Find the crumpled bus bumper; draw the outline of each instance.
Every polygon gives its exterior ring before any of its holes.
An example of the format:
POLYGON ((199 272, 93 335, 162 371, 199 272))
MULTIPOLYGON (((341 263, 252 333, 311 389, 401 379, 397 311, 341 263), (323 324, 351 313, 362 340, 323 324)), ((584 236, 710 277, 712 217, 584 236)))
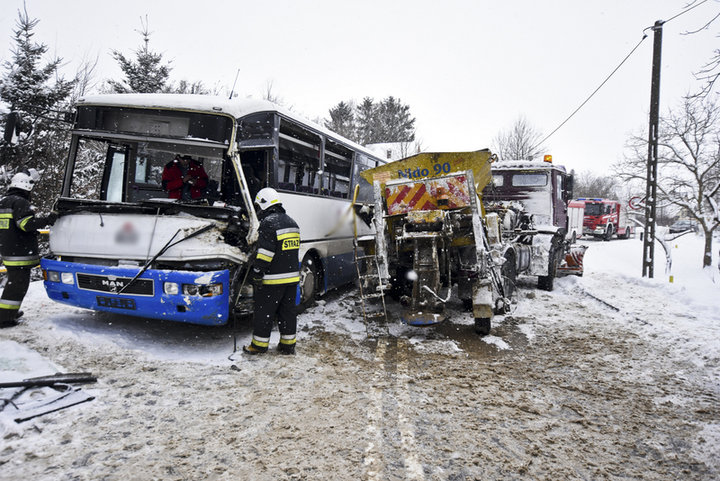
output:
POLYGON ((137 267, 114 267, 66 262, 45 258, 41 260, 44 278, 44 285, 49 298, 58 302, 84 308, 147 318, 160 319, 203 325, 225 325, 229 317, 229 270, 203 272, 147 269, 136 281, 125 288, 125 293, 118 293, 141 269, 137 267))

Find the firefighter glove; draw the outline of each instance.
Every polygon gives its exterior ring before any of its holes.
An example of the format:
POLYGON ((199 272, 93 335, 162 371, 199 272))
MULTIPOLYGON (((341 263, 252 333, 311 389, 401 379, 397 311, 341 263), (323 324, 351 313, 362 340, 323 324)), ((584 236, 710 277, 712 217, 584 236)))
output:
POLYGON ((45 220, 46 224, 52 226, 56 221, 58 217, 58 216, 57 212, 53 211, 52 210, 45 218, 45 220))
POLYGON ((258 270, 257 268, 253 268, 251 273, 250 275, 252 284, 256 287, 258 287, 262 285, 263 277, 263 273, 258 270))

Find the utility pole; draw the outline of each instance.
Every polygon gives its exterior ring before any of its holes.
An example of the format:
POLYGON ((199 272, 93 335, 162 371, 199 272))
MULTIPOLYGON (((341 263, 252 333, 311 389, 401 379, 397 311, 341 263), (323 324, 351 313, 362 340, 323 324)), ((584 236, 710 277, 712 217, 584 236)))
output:
POLYGON ((653 25, 654 37, 651 88, 647 172, 645 206, 645 229, 643 249, 643 266, 642 277, 654 278, 654 253, 656 218, 657 171, 659 115, 660 76, 661 70, 662 28, 664 21, 659 20, 653 25))

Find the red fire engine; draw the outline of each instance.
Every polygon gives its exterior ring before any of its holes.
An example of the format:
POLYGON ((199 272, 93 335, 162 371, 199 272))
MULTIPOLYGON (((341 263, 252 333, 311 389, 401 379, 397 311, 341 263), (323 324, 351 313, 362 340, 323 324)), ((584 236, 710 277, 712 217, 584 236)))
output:
POLYGON ((630 224, 626 213, 622 211, 622 206, 620 202, 616 200, 597 198, 578 198, 575 202, 584 202, 583 234, 592 236, 608 241, 614 236, 626 239, 630 237, 632 233, 632 225, 630 224))

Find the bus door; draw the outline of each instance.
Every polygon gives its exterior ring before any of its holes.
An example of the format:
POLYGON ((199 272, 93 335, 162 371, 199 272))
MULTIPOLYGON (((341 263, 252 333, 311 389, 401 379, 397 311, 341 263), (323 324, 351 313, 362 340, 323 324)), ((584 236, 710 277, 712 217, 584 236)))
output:
POLYGON ((269 185, 268 181, 269 177, 269 168, 268 161, 270 150, 248 150, 241 152, 240 156, 241 160, 241 165, 249 190, 250 198, 254 199, 258 191, 269 185))
POLYGON ((101 187, 101 200, 113 202, 122 202, 125 183, 125 168, 127 164, 129 149, 128 145, 116 145, 112 144, 108 149, 101 187))

